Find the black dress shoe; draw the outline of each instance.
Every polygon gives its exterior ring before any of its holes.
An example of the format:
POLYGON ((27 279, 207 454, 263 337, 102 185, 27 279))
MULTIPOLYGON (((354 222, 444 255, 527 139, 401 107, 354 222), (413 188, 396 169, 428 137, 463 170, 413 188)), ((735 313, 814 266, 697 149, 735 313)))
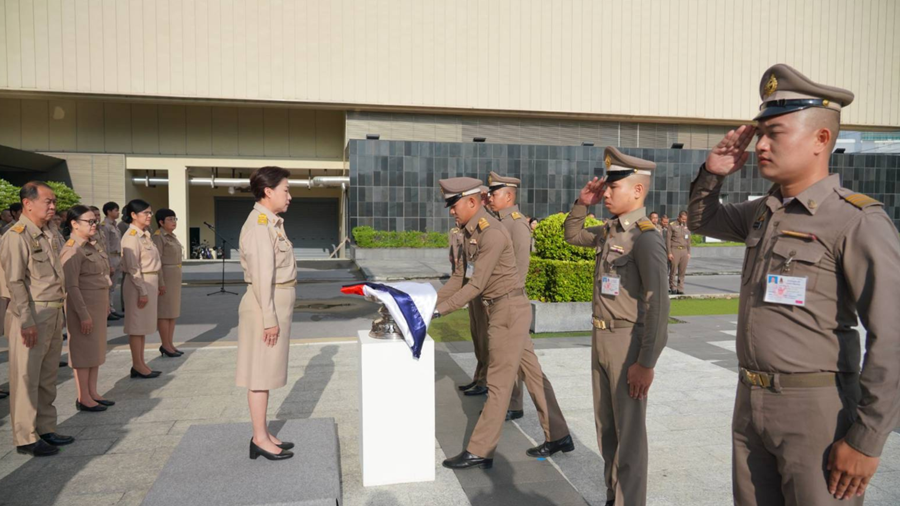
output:
POLYGON ((114 313, 110 313, 107 317, 107 321, 116 321, 122 319, 114 313))
POLYGON ((505 420, 507 421, 519 419, 523 418, 524 414, 524 410, 508 410, 506 414, 506 416, 505 420))
POLYGON ((160 346, 159 350, 162 356, 173 358, 181 357, 182 353, 175 351, 177 352, 170 352, 164 348, 165 347, 160 346))
POLYGON ((76 411, 96 412, 100 412, 108 410, 106 406, 98 403, 98 404, 92 407, 86 406, 81 403, 77 400, 75 401, 76 411))
POLYGON ((466 469, 474 467, 480 467, 484 469, 492 469, 493 459, 482 458, 472 454, 467 451, 463 451, 462 453, 452 458, 447 459, 443 461, 443 467, 451 469, 466 469))
POLYGON ((34 457, 42 457, 55 455, 59 453, 59 449, 41 440, 34 443, 17 447, 17 451, 19 454, 30 455, 34 457))
POLYGON ((464 385, 459 385, 458 388, 461 391, 465 391, 470 389, 475 386, 477 382, 476 381, 472 381, 471 383, 464 385))
POLYGON ((111 400, 103 400, 93 399, 94 401, 103 406, 105 406, 110 407, 115 405, 115 402, 111 400))
POLYGON ((59 362, 59 367, 62 368, 64 368, 68 366, 68 362, 62 361, 59 362))
POLYGON ((675 292, 677 293, 676 294, 680 295, 684 295, 684 292, 679 290, 675 292))
POLYGON ((130 373, 130 378, 138 378, 149 379, 158 377, 162 373, 159 371, 152 371, 148 374, 142 374, 132 367, 130 373))
POLYGON ((277 446, 283 450, 290 450, 294 448, 294 443, 290 442, 284 442, 284 440, 281 444, 275 445, 277 446))
POLYGON ((55 446, 61 446, 70 444, 75 441, 75 437, 61 435, 54 432, 40 435, 40 438, 45 442, 55 446))
POLYGON ((615 504, 615 500, 608 500, 607 502, 606 500, 605 506, 614 506, 615 504))
POLYGON ((538 446, 527 450, 526 454, 531 457, 549 457, 560 451, 567 453, 574 450, 574 443, 570 435, 568 435, 555 441, 548 441, 538 446))
POLYGON ((464 390, 464 395, 469 396, 474 396, 487 395, 488 391, 487 387, 477 385, 465 391, 464 390))
POLYGON ((251 437, 250 444, 249 455, 250 459, 256 460, 260 456, 261 456, 269 460, 284 460, 292 457, 294 453, 284 450, 277 454, 270 453, 264 450, 255 444, 251 437))
POLYGON ((5 391, 0 391, 0 399, 3 399, 8 397, 9 395, 9 393, 5 391))

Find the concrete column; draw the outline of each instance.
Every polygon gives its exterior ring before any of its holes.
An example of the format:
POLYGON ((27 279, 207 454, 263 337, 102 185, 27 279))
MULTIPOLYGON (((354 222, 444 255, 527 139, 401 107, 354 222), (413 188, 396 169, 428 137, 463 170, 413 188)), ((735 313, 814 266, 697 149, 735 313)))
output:
POLYGON ((189 238, 189 185, 187 167, 183 166, 170 165, 168 168, 168 192, 169 208, 174 211, 178 219, 178 225, 175 231, 175 235, 184 247, 184 259, 189 258, 190 247, 189 238))

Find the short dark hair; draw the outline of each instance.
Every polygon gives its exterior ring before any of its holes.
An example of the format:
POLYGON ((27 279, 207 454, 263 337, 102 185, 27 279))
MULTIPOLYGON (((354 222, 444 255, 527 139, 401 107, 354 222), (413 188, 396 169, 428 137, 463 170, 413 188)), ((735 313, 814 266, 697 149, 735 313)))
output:
POLYGON ((119 205, 115 202, 111 201, 103 205, 102 209, 104 216, 107 216, 110 211, 119 209, 119 205))
POLYGON ((8 210, 12 213, 21 213, 23 210, 23 205, 21 202, 17 202, 10 205, 8 210))
POLYGON ((80 204, 71 207, 67 211, 64 223, 62 225, 63 232, 66 236, 70 235, 73 229, 71 222, 77 220, 84 214, 93 211, 88 207, 80 204))
POLYGON ((659 216, 659 213, 654 211, 655 212, 652 212, 648 215, 651 216, 655 215, 659 216))
POLYGON ((36 200, 38 197, 39 188, 43 187, 53 192, 52 188, 43 182, 37 181, 30 181, 21 187, 19 194, 20 201, 24 201, 25 199, 32 200, 36 200))
POLYGON ((88 206, 91 210, 91 211, 96 212, 94 213, 99 215, 97 217, 99 220, 99 216, 100 210, 97 206, 91 205, 89 206, 88 206))
POLYGON ((678 217, 679 215, 679 217, 683 215, 687 216, 688 215, 687 211, 683 210, 681 212, 680 210, 678 217))
POLYGON ((161 208, 156 211, 155 216, 157 226, 161 228, 160 223, 162 221, 169 217, 175 217, 176 213, 172 210, 167 208, 161 208))
POLYGON ((139 199, 134 199, 127 203, 123 210, 123 214, 122 219, 125 223, 132 223, 131 213, 139 213, 151 207, 150 204, 143 200, 139 199))
POLYGON ((250 190, 257 202, 265 198, 265 189, 270 188, 274 188, 278 186, 282 180, 289 178, 290 172, 283 168, 275 166, 268 166, 255 170, 250 177, 250 190))
POLYGON ((662 219, 669 219, 669 216, 665 214, 664 214, 659 218, 662 219))

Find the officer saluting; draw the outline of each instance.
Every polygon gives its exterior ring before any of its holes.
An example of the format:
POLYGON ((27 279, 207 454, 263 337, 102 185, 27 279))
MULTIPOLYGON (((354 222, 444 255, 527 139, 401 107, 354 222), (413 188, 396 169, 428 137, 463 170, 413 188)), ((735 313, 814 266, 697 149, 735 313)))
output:
POLYGON ((900 318, 895 299, 900 281, 900 245, 896 229, 878 201, 841 187, 838 175, 828 175, 830 156, 838 136, 841 108, 853 102, 852 92, 815 83, 785 64, 769 67, 760 82, 761 108, 757 127, 744 126, 727 134, 708 156, 692 186, 689 225, 696 232, 721 239, 743 241, 747 247, 743 270, 736 346, 740 369, 733 421, 733 487, 735 504, 838 504, 836 498, 862 504, 862 493, 876 470, 884 443, 897 422, 900 351, 900 318), (724 177, 741 169, 749 157, 745 150, 757 133, 756 151, 761 175, 775 184, 764 199, 734 204, 719 204, 719 196, 724 177), (855 329, 858 315, 867 329, 865 365, 860 373, 860 347, 855 329))
POLYGON ((493 463, 493 454, 499 441, 514 381, 521 365, 525 373, 525 381, 537 410, 546 441, 551 439, 542 379, 543 375, 528 332, 531 321, 531 306, 520 285, 513 246, 506 228, 484 209, 479 193, 482 181, 472 178, 453 178, 440 181, 441 190, 451 214, 463 228, 466 240, 464 262, 467 281, 461 288, 436 306, 436 317, 459 309, 480 294, 487 311, 490 352, 487 379, 489 394, 483 410, 465 451, 442 462, 445 467, 459 469, 475 467, 490 468, 493 463))
POLYGON ((647 217, 644 202, 649 190, 654 163, 623 154, 609 146, 605 152, 606 178, 587 182, 565 222, 565 240, 572 245, 596 248, 596 257, 593 302, 592 379, 595 419, 599 446, 604 462, 608 505, 642 505, 646 503, 648 451, 645 421, 648 391, 654 378, 654 367, 666 343, 669 301, 666 291, 666 251, 661 234, 647 217), (598 227, 582 228, 589 207, 601 201, 615 217, 598 227))
MULTIPOLYGON (((530 264, 531 230, 527 219, 520 213, 517 203, 517 192, 521 185, 520 178, 504 177, 492 171, 489 176, 488 183, 491 193, 490 206, 510 234, 516 259, 518 274, 517 286, 524 288, 530 264)), ((572 451, 574 444, 550 382, 544 374, 542 379, 544 392, 547 404, 550 427, 550 437, 547 442, 527 451, 527 454, 533 457, 548 457, 561 450, 572 451)), ((506 420, 521 418, 523 414, 523 395, 521 386, 523 374, 521 370, 514 387, 506 420)))
POLYGON ((46 456, 58 453, 57 446, 73 443, 74 438, 56 434, 57 414, 55 406, 57 374, 62 347, 62 337, 64 293, 64 276, 54 233, 48 225, 55 212, 56 198, 51 188, 42 182, 28 182, 20 189, 20 197, 25 209, 19 220, 0 241, 0 261, 4 266, 7 286, 10 298, 6 326, 9 336, 10 415, 14 442, 19 453, 35 456, 46 456))

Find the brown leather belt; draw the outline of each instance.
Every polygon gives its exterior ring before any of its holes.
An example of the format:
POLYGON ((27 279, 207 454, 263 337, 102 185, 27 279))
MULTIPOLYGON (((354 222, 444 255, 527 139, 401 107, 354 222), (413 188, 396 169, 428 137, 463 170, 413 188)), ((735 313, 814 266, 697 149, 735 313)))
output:
POLYGON ((519 288, 513 290, 506 294, 490 299, 483 299, 482 302, 485 307, 489 307, 503 299, 511 298, 525 295, 525 288, 519 288))
POLYGON ((612 330, 618 328, 632 328, 634 325, 634 323, 626 320, 616 320, 618 319, 605 320, 598 318, 594 316, 592 320, 593 327, 602 330, 612 330))
MULTIPOLYGON (((294 280, 292 281, 281 283, 275 283, 272 285, 276 288, 286 289, 295 287, 298 281, 294 280)), ((253 283, 248 281, 247 285, 252 285, 253 283)))
POLYGON ((837 385, 837 375, 834 373, 802 373, 786 374, 751 371, 741 367, 739 375, 741 381, 747 385, 765 388, 781 387, 786 388, 801 388, 832 387, 837 385))

